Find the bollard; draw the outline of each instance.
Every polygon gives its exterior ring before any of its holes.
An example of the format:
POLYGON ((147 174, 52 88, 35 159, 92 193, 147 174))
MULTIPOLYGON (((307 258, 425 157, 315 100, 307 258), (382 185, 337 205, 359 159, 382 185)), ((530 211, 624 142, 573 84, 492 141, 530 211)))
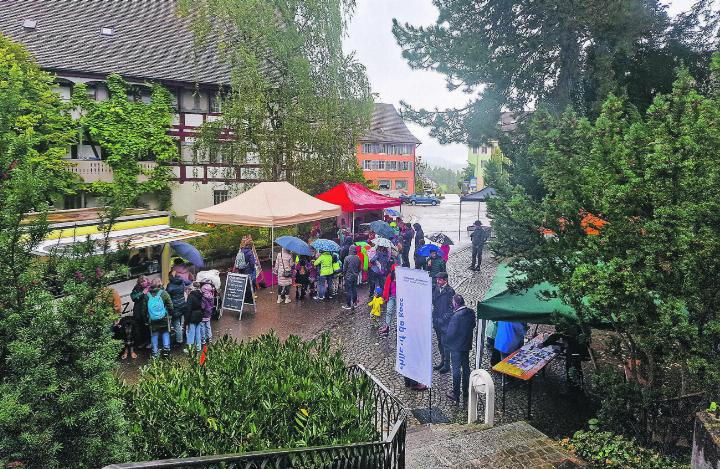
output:
POLYGON ((468 424, 474 424, 477 419, 477 403, 479 394, 485 394, 485 419, 484 423, 490 426, 494 425, 495 388, 492 378, 489 372, 482 369, 472 371, 469 381, 468 424))

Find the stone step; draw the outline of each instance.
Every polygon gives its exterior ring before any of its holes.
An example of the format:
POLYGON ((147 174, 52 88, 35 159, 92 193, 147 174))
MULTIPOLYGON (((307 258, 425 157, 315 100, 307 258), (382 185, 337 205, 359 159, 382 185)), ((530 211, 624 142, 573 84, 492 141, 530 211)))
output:
POLYGON ((406 467, 410 469, 437 468, 491 468, 495 469, 536 468, 561 468, 584 467, 582 463, 560 448, 556 442, 525 422, 516 422, 507 425, 489 428, 483 425, 438 425, 409 428, 406 440, 406 467))

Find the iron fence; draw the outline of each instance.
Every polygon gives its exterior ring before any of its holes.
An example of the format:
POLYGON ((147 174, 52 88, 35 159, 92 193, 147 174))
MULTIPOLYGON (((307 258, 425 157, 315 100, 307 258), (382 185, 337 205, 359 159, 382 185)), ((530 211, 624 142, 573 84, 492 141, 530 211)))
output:
POLYGON ((107 466, 102 469, 128 469, 157 468, 177 469, 182 468, 223 469, 398 469, 404 469, 405 461, 406 411, 400 401, 375 377, 360 364, 348 368, 348 374, 357 385, 356 389, 359 415, 371 415, 376 433, 375 441, 362 443, 330 446, 319 446, 291 449, 282 449, 234 454, 192 457, 117 464, 107 466))

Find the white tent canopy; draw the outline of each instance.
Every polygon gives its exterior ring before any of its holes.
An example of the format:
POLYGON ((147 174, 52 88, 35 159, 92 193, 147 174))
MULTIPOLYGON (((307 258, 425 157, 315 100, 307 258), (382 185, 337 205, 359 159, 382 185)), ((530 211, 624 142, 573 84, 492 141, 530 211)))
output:
POLYGON ((340 216, 343 209, 338 205, 325 202, 303 192, 287 182, 262 182, 245 192, 222 203, 195 212, 195 221, 201 223, 225 224, 249 226, 266 227, 271 229, 271 266, 274 262, 274 228, 287 226, 340 216))
POLYGON ((195 221, 201 223, 228 224, 274 228, 315 221, 341 215, 342 211, 340 206, 325 202, 303 192, 287 182, 262 182, 245 192, 225 202, 195 212, 195 221))

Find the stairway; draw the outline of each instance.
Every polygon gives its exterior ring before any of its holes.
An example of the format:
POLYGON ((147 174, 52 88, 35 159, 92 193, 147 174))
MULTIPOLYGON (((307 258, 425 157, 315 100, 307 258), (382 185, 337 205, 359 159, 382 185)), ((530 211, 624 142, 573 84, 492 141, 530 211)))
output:
POLYGON ((521 468, 546 469, 566 469, 586 467, 582 462, 565 451, 554 441, 527 423, 521 421, 502 426, 489 428, 484 425, 461 425, 455 424, 408 427, 406 442, 406 465, 407 469, 470 468, 515 469, 521 468))

